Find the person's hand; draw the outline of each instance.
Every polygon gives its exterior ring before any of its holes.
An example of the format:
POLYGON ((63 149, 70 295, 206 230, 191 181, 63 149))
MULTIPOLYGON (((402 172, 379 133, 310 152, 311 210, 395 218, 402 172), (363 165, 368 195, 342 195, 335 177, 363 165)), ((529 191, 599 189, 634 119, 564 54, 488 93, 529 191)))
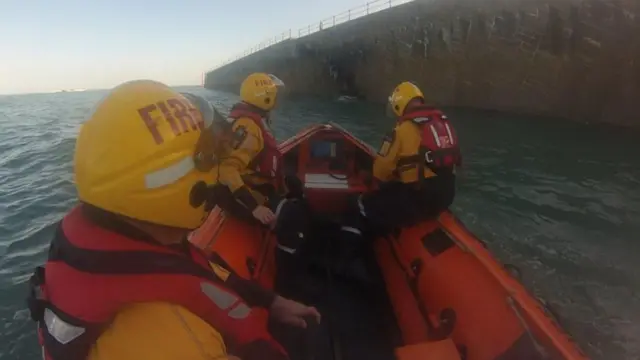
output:
POLYGON ((265 206, 261 205, 260 205, 254 209, 252 213, 253 216, 262 223, 266 225, 271 224, 275 219, 275 215, 270 209, 265 206))
POLYGON ((307 324, 305 318, 314 317, 319 324, 321 320, 321 316, 315 307, 311 307, 279 296, 277 296, 273 302, 269 310, 270 316, 282 323, 301 328, 306 328, 307 324))

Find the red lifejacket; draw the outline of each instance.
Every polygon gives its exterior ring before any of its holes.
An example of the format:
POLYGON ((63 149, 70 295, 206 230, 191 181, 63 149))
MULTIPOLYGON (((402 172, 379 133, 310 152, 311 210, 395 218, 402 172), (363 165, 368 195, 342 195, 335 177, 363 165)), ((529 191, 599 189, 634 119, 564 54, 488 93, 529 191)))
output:
POLYGON ((438 109, 428 106, 418 106, 399 118, 398 122, 411 121, 420 126, 422 131, 421 138, 421 149, 424 153, 424 159, 427 166, 432 169, 447 168, 451 168, 455 165, 461 166, 461 155, 457 136, 455 130, 446 116, 438 109))
POLYGON ((93 345, 117 313, 128 304, 150 302, 165 302, 182 306, 208 323, 222 335, 229 352, 244 359, 248 358, 245 350, 258 344, 262 347, 258 358, 287 359, 286 351, 267 333, 265 322, 235 293, 224 286, 222 280, 215 275, 204 253, 188 243, 183 251, 138 239, 134 239, 98 225, 84 215, 81 204, 65 216, 57 230, 49 251, 49 259, 44 267, 38 267, 30 280, 31 292, 28 302, 32 318, 39 323, 38 333, 45 360, 85 360, 93 345))
POLYGON ((278 148, 277 142, 271 131, 267 126, 266 121, 268 113, 254 106, 242 102, 235 105, 230 111, 229 118, 235 121, 241 118, 249 118, 260 128, 262 136, 264 140, 264 144, 263 148, 249 165, 249 167, 262 177, 270 179, 272 184, 278 189, 282 186, 284 179, 284 175, 282 165, 282 154, 278 148))

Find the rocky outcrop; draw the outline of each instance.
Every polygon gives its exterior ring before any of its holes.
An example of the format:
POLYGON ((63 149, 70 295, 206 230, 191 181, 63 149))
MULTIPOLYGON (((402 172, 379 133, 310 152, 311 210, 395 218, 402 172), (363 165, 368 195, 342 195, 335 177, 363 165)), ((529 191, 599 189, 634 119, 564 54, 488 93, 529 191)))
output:
POLYGON ((581 121, 613 123, 640 127, 640 117, 636 113, 634 105, 640 98, 640 2, 628 0, 434 0, 424 1, 419 0, 364 17, 300 38, 285 41, 207 73, 205 87, 237 90, 243 78, 253 71, 272 72, 284 80, 290 92, 311 95, 350 95, 377 102, 384 101, 395 84, 404 80, 412 80, 418 83, 431 101, 442 105, 461 106, 564 117, 581 121))

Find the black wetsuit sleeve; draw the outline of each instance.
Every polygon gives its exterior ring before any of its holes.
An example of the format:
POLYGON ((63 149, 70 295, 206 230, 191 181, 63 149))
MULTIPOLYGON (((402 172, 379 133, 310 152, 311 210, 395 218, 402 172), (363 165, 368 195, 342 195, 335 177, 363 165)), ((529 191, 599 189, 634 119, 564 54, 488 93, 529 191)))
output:
POLYGON ((242 187, 233 192, 233 196, 243 204, 247 208, 251 211, 255 210, 259 205, 247 187, 247 186, 243 185, 242 187))
POLYGON ((233 270, 220 255, 214 252, 210 255, 209 260, 214 263, 224 268, 229 271, 229 276, 225 279, 225 283, 230 289, 234 291, 250 306, 262 307, 268 309, 274 301, 276 294, 270 290, 263 287, 261 285, 254 281, 243 278, 235 273, 233 270))
POLYGON ((275 293, 263 287, 255 281, 245 279, 237 275, 232 273, 226 281, 227 285, 239 295, 245 302, 251 306, 256 306, 268 309, 271 305, 276 297, 275 293))

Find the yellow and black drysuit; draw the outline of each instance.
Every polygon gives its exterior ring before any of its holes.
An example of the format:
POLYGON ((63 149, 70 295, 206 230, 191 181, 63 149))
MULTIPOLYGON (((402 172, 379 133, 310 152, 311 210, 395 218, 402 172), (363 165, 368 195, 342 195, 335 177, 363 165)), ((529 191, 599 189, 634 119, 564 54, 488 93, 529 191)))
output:
MULTIPOLYGON (((446 149, 431 149, 437 147, 428 145, 437 136, 432 134, 430 127, 434 117, 447 117, 431 107, 421 107, 409 112, 400 118, 392 132, 384 137, 382 145, 373 164, 373 177, 379 186, 377 190, 361 195, 346 213, 341 230, 343 242, 343 253, 335 271, 341 273, 347 272, 354 258, 362 252, 365 240, 363 234, 366 230, 374 236, 383 235, 399 227, 411 226, 424 219, 436 216, 452 204, 455 194, 455 167, 459 162, 459 153, 455 136, 450 136, 457 145, 446 149)), ((446 131, 448 125, 442 125, 442 131, 446 131)))
POLYGON ((379 183, 379 189, 363 195, 359 201, 359 211, 369 223, 380 225, 381 230, 390 230, 394 227, 403 226, 409 226, 423 219, 436 216, 442 211, 450 206, 455 196, 455 167, 433 167, 425 161, 425 152, 422 148, 423 126, 409 119, 398 122, 391 134, 385 136, 383 143, 373 166, 373 176, 379 183))
MULTIPOLYGON (((275 140, 268 126, 268 113, 250 104, 239 103, 232 108, 229 118, 232 122, 233 140, 227 154, 221 156, 218 165, 215 169, 218 185, 214 187, 211 196, 220 207, 234 216, 252 222, 256 221, 251 213, 258 205, 268 206, 278 218, 272 228, 278 238, 278 250, 276 254, 276 261, 278 265, 277 284, 282 284, 287 279, 294 279, 287 274, 298 273, 301 266, 301 258, 297 253, 305 238, 309 225, 309 212, 302 195, 302 186, 295 176, 283 176, 281 156, 275 140), (286 196, 281 195, 286 191, 286 196)), ((286 296, 289 286, 276 286, 279 292, 286 296)))

